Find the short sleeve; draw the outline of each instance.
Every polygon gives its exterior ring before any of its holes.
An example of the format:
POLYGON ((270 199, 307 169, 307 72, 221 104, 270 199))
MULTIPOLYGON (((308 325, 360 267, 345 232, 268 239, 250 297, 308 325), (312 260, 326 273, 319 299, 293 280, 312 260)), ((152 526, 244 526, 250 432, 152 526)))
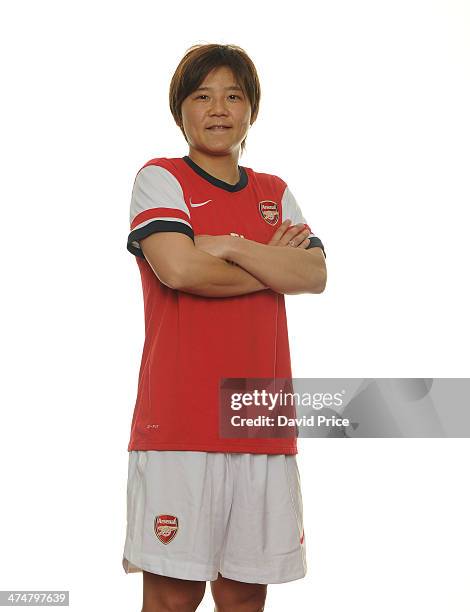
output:
POLYGON ((182 188, 177 178, 168 169, 152 164, 142 168, 137 175, 133 187, 130 208, 130 231, 127 242, 127 250, 136 256, 145 258, 140 246, 140 240, 156 232, 178 232, 188 235, 194 242, 194 233, 191 223, 190 212, 185 202, 182 188))
POLYGON ((320 246, 326 259, 325 247, 319 237, 314 234, 303 215, 298 203, 287 185, 286 184, 282 199, 282 221, 290 218, 293 224, 305 223, 310 233, 308 237, 310 243, 307 249, 320 246))

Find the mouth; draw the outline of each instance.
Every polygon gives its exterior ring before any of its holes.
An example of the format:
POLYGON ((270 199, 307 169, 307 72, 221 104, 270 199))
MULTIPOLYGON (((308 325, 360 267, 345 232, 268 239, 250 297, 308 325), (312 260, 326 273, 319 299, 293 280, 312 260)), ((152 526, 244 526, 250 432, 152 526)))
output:
POLYGON ((213 131, 224 131, 232 128, 229 126, 211 126, 205 129, 207 129, 213 131))

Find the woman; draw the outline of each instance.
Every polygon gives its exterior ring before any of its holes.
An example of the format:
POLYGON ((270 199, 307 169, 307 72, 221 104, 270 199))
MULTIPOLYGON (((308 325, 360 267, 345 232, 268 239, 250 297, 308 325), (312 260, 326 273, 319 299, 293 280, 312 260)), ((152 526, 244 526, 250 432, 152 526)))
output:
POLYGON ((263 610, 268 584, 300 579, 306 575, 305 549, 300 482, 296 461, 296 438, 244 435, 228 437, 218 428, 228 415, 219 402, 222 379, 290 378, 291 372, 284 294, 319 293, 325 289, 326 273, 323 245, 308 226, 291 191, 281 178, 238 165, 248 131, 258 115, 260 88, 255 66, 243 49, 232 45, 207 44, 190 47, 177 67, 170 85, 170 109, 190 149, 183 158, 153 158, 138 171, 132 192, 128 249, 136 258, 142 279, 145 319, 145 338, 129 446, 127 528, 123 565, 126 572, 143 571, 143 612, 196 610, 209 580, 217 611, 263 610))

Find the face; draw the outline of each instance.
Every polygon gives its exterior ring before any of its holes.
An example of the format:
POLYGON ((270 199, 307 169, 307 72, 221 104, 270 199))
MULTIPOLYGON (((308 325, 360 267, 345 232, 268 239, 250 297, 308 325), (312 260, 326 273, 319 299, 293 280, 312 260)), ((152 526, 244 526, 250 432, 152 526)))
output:
POLYGON ((250 102, 236 82, 232 71, 227 66, 221 66, 211 71, 197 89, 184 100, 181 108, 184 131, 190 147, 212 154, 219 155, 228 154, 239 151, 240 144, 246 136, 250 127, 251 109, 250 102), (210 128, 214 125, 229 126, 226 128, 210 128))

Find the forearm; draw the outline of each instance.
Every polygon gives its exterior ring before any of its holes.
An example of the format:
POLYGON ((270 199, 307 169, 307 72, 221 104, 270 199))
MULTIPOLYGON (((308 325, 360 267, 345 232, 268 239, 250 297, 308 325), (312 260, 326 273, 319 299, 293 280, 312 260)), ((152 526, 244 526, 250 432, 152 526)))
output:
POLYGON ((326 275, 324 265, 319 265, 320 260, 315 257, 305 249, 272 246, 237 237, 231 236, 228 240, 225 255, 227 259, 234 262, 257 278, 265 285, 269 287, 274 291, 285 294, 316 293, 323 291, 326 280, 326 275))
POLYGON ((181 273, 172 288, 186 292, 207 297, 228 297, 248 294, 268 288, 248 271, 236 265, 231 264, 222 259, 195 248, 194 255, 181 273))

